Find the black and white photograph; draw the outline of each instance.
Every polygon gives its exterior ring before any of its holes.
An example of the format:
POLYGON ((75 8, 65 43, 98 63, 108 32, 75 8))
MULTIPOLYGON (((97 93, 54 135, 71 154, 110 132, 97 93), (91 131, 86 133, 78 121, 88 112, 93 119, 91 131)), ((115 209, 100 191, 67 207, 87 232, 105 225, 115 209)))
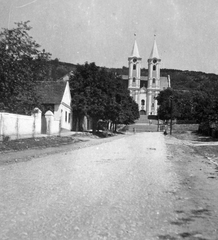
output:
POLYGON ((0 0, 0 240, 218 240, 218 0, 213 0, 13 0, 0 0))

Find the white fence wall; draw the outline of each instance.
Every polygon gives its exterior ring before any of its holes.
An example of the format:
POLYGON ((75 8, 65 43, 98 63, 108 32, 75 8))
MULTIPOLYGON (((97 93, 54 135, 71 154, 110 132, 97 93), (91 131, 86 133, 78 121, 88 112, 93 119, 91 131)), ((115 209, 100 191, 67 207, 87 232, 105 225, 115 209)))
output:
MULTIPOLYGON (((41 111, 37 108, 35 108, 32 115, 30 116, 15 114, 8 113, 4 112, 0 112, 0 141, 4 140, 5 137, 9 137, 9 139, 19 139, 31 137, 36 137, 41 134, 42 128, 42 115, 41 111)), ((56 120, 54 119, 54 115, 51 111, 47 111, 45 114, 46 122, 46 134, 49 135, 60 135, 61 133, 61 118, 60 120, 56 120)))
POLYGON ((25 137, 33 137, 38 134, 41 134, 41 111, 38 109, 34 109, 32 116, 29 116, 17 114, 13 114, 4 112, 0 112, 0 140, 2 140, 7 136, 11 138, 9 139, 17 139, 25 137))

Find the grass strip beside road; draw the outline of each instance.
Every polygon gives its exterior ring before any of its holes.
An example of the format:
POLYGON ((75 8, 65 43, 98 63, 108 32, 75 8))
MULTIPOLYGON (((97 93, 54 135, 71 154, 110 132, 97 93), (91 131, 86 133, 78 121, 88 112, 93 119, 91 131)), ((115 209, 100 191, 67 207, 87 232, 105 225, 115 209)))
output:
POLYGON ((63 137, 53 136, 51 137, 31 138, 14 140, 8 141, 0 142, 0 152, 20 151, 26 150, 28 149, 39 148, 56 147, 62 145, 75 143, 81 141, 80 139, 74 137, 68 136, 70 137, 63 137))

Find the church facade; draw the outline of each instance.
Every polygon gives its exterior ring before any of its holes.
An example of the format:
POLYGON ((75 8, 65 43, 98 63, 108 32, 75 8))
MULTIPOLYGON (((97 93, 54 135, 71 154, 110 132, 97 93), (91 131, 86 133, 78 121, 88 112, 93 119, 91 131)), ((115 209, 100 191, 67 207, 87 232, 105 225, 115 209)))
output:
POLYGON ((156 98, 160 91, 170 87, 170 80, 169 76, 167 77, 161 77, 160 72, 160 67, 161 59, 159 55, 157 47, 156 40, 154 39, 153 47, 152 48, 151 53, 148 59, 148 76, 141 76, 141 66, 142 58, 140 57, 138 48, 136 40, 135 40, 131 54, 128 58, 129 73, 127 77, 127 75, 122 75, 122 79, 128 82, 128 88, 132 97, 139 106, 140 115, 157 115, 158 106, 156 98))

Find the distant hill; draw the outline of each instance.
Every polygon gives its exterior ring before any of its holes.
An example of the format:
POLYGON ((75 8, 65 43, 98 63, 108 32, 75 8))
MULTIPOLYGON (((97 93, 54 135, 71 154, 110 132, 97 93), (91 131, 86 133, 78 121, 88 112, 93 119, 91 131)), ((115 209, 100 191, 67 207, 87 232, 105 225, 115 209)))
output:
MULTIPOLYGON (((161 76, 166 77, 169 75, 171 80, 171 87, 175 89, 182 90, 187 90, 196 89, 206 82, 208 82, 208 81, 212 83, 214 81, 218 82, 218 75, 210 73, 199 72, 195 71, 185 71, 173 69, 161 69, 161 76)), ((128 75, 128 70, 127 66, 122 68, 113 68, 109 69, 113 72, 117 72, 120 75, 128 75)), ((147 76, 148 74, 148 69, 143 68, 142 70, 141 68, 141 76, 147 76)))
MULTIPOLYGON (((169 74, 170 75, 171 83, 171 87, 175 89, 182 90, 192 90, 196 89, 206 82, 210 81, 209 82, 213 83, 213 81, 214 81, 218 82, 218 75, 210 73, 199 72, 193 71, 185 71, 173 69, 161 69, 161 76, 165 76, 166 78, 169 74)), ((57 80, 59 79, 68 73, 76 70, 77 65, 71 63, 61 62, 57 59, 53 60, 51 60, 49 64, 49 77, 53 79, 53 80, 57 80)), ((107 68, 109 72, 110 71, 115 73, 118 75, 128 75, 129 70, 128 67, 123 66, 122 68, 107 68)), ((141 75, 143 76, 147 76, 148 74, 148 69, 143 68, 142 70, 141 68, 141 75)))
POLYGON ((206 82, 208 82, 208 81, 212 83, 214 81, 218 81, 218 75, 214 74, 210 74, 202 72, 190 71, 186 71, 171 69, 162 69, 161 71, 161 75, 164 76, 170 75, 171 83, 171 87, 175 89, 180 89, 185 90, 196 89, 206 82))
POLYGON ((57 80, 69 73, 69 72, 74 71, 76 70, 76 66, 78 66, 75 64, 63 62, 61 62, 57 59, 53 60, 52 59, 49 63, 49 68, 48 72, 49 78, 50 78, 56 81, 57 80))

